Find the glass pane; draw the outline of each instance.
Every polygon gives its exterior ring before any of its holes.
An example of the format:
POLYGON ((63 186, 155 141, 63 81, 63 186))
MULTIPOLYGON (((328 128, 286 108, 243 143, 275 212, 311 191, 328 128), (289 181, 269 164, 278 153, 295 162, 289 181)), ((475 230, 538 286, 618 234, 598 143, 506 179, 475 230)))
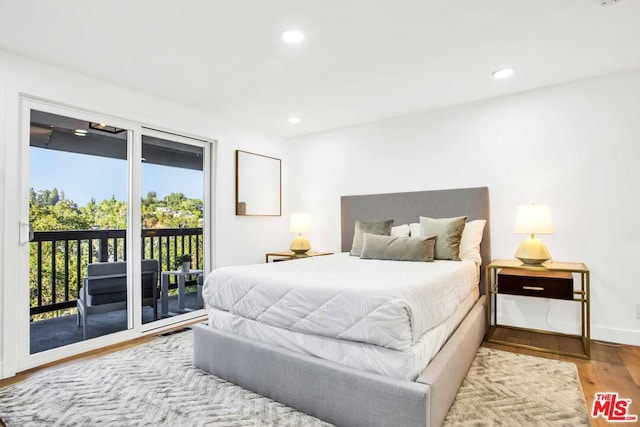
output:
POLYGON ((30 244, 30 274, 31 354, 123 330, 128 329, 126 247, 127 207, 127 131, 104 124, 90 122, 40 111, 32 110, 30 119, 29 220, 34 233, 30 244))
MULTIPOLYGON (((202 147, 144 135, 142 139, 142 199, 141 203, 143 252, 143 273, 150 277, 154 268, 159 277, 158 286, 155 290, 143 282, 143 299, 152 299, 158 302, 153 310, 144 308, 142 315, 142 322, 147 323, 163 317, 170 317, 203 307, 202 300, 197 281, 203 270, 203 202, 204 188, 203 155, 204 151, 202 147)), ((149 283, 155 282, 150 278, 149 283)))

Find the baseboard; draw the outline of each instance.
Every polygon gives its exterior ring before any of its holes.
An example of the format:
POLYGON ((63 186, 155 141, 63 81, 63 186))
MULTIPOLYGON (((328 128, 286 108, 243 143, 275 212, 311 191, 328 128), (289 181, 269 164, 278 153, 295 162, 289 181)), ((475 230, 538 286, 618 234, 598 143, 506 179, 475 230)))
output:
POLYGON ((529 316, 520 314, 516 319, 506 314, 498 314, 498 323, 501 325, 506 325, 534 329, 570 334, 579 335, 581 328, 580 319, 577 321, 570 321, 551 318, 548 318, 544 316, 529 316))
MULTIPOLYGON (((565 333, 580 335, 580 321, 575 322, 535 316, 521 316, 516 322, 508 316, 499 314, 498 317, 498 323, 502 325, 507 325, 565 333)), ((635 330, 612 328, 592 324, 591 325, 591 339, 595 340, 628 345, 640 346, 640 330, 635 330)))
POLYGON ((3 380, 14 377, 17 373, 15 371, 9 372, 8 373, 6 369, 10 367, 6 364, 7 368, 5 368, 3 361, 0 361, 0 380, 3 380))
POLYGON ((591 328, 591 339, 595 340, 628 345, 640 346, 640 330, 633 330, 613 328, 609 328, 592 325, 591 328))

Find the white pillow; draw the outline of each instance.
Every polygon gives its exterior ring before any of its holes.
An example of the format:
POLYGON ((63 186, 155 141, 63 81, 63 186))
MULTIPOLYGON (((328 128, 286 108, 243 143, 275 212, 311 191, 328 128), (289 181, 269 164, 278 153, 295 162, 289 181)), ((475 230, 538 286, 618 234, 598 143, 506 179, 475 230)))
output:
POLYGON ((410 236, 417 237, 415 236, 420 236, 420 224, 418 223, 412 223, 409 225, 410 229, 410 236))
POLYGON ((408 224, 402 224, 404 225, 395 226, 391 228, 391 231, 390 236, 394 237, 399 236, 410 236, 410 228, 408 224))
POLYGON ((484 227, 486 223, 486 220, 475 220, 466 223, 462 233, 459 248, 459 258, 463 260, 474 260, 478 266, 483 262, 480 253, 480 244, 482 240, 484 227))

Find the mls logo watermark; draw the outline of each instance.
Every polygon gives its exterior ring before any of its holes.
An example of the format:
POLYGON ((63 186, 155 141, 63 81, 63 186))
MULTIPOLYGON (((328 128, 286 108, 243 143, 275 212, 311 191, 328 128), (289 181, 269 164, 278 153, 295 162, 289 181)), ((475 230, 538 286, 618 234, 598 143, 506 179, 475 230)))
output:
POLYGON ((639 416, 627 414, 631 403, 631 399, 624 399, 619 397, 617 392, 607 392, 605 393, 596 393, 592 409, 591 416, 595 418, 601 416, 609 422, 636 422, 639 416))

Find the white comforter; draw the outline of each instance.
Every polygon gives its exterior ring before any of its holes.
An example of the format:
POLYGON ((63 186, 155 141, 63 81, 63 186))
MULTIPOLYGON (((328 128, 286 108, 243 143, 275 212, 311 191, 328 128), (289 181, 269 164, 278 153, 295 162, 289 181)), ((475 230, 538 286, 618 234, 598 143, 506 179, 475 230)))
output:
POLYGON ((368 343, 399 350, 408 349, 427 331, 437 326, 451 315, 476 284, 476 264, 472 261, 401 262, 397 261, 365 260, 344 254, 275 263, 228 267, 215 270, 206 279, 203 292, 204 301, 211 307, 277 327, 297 332, 368 343))

